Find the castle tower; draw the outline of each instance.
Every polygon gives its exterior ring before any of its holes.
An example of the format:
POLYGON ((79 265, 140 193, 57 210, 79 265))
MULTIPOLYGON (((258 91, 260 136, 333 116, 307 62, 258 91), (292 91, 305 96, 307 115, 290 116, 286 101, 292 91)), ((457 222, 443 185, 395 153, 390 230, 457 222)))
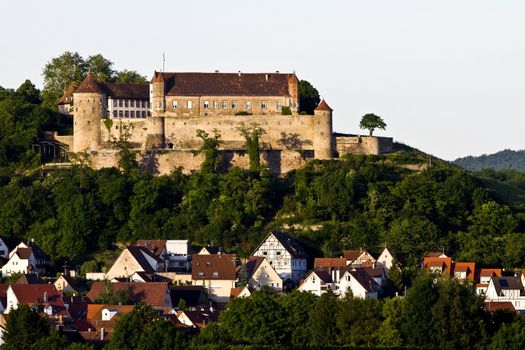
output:
POLYGON ((99 148, 101 141, 101 119, 106 116, 106 95, 104 91, 96 81, 90 72, 84 80, 73 94, 73 103, 74 109, 73 113, 74 119, 74 127, 73 129, 74 139, 73 152, 87 151, 94 151, 99 148))
POLYGON ((151 102, 151 106, 152 116, 157 116, 162 115, 165 111, 165 81, 162 73, 155 71, 152 79, 150 85, 151 102))
POLYGON ((288 82, 288 91, 291 98, 290 104, 289 105, 292 111, 293 111, 297 112, 299 108, 299 80, 295 74, 295 72, 289 77, 288 82))
POLYGON ((151 106, 151 115, 146 120, 146 126, 147 130, 146 135, 146 139, 144 145, 145 149, 164 147, 165 131, 164 125, 165 99, 165 81, 162 73, 155 71, 153 78, 150 84, 151 106))
POLYGON ((329 159, 333 158, 333 146, 332 123, 332 110, 327 103, 323 99, 316 108, 314 112, 314 134, 313 147, 314 145, 315 158, 320 159, 329 159))

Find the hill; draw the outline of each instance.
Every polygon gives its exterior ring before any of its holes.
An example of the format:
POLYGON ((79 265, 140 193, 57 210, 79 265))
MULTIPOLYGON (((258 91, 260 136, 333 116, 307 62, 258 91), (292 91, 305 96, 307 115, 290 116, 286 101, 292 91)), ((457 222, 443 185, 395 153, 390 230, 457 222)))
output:
POLYGON ((512 169, 521 171, 525 171, 525 150, 516 151, 507 149, 496 153, 488 155, 482 155, 477 157, 471 156, 456 159, 453 163, 468 170, 475 171, 485 169, 512 169))

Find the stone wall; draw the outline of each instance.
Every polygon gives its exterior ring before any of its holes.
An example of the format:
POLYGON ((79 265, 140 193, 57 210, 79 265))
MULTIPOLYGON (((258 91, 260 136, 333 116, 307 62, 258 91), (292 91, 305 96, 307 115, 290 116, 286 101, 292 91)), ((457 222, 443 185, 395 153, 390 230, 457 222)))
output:
POLYGON ((372 154, 376 155, 390 153, 393 151, 393 139, 388 137, 363 136, 357 135, 351 135, 347 136, 335 136, 335 148, 338 155, 340 157, 346 154, 356 154, 367 155, 372 154))

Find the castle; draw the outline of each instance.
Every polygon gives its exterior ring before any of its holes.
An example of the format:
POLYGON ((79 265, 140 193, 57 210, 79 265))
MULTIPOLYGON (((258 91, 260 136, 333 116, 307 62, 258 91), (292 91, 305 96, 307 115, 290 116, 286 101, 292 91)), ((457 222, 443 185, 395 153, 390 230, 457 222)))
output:
POLYGON ((180 166, 187 172, 199 169, 204 156, 195 153, 202 145, 202 139, 197 137, 197 130, 203 130, 212 136, 216 130, 220 133, 222 142, 219 148, 225 168, 232 166, 248 167, 248 157, 245 153, 246 140, 239 130, 240 125, 255 125, 265 130, 260 139, 261 159, 273 173, 283 173, 301 166, 310 159, 330 159, 347 153, 376 154, 391 152, 392 138, 366 137, 334 134, 332 130, 332 110, 323 99, 311 115, 304 115, 299 104, 299 80, 294 73, 216 73, 179 73, 155 72, 149 84, 123 84, 98 82, 90 72, 81 84, 70 84, 59 103, 59 112, 73 116, 73 136, 55 136, 56 140, 67 145, 72 152, 89 152, 91 165, 96 168, 115 166, 118 161, 118 154, 111 141, 126 132, 127 138, 136 150, 140 150, 139 162, 144 169, 159 174, 169 173, 180 166))

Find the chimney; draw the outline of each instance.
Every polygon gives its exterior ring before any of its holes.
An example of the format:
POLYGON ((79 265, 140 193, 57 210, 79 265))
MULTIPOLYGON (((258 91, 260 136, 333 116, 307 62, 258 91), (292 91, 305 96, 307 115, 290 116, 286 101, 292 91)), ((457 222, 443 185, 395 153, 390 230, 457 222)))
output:
POLYGON ((238 73, 239 78, 242 74, 240 70, 239 69, 238 73))
POLYGON ((265 74, 265 79, 267 82, 269 78, 269 74, 265 74))
POLYGON ((105 328, 102 327, 100 330, 100 340, 103 341, 104 341, 105 333, 105 328))

